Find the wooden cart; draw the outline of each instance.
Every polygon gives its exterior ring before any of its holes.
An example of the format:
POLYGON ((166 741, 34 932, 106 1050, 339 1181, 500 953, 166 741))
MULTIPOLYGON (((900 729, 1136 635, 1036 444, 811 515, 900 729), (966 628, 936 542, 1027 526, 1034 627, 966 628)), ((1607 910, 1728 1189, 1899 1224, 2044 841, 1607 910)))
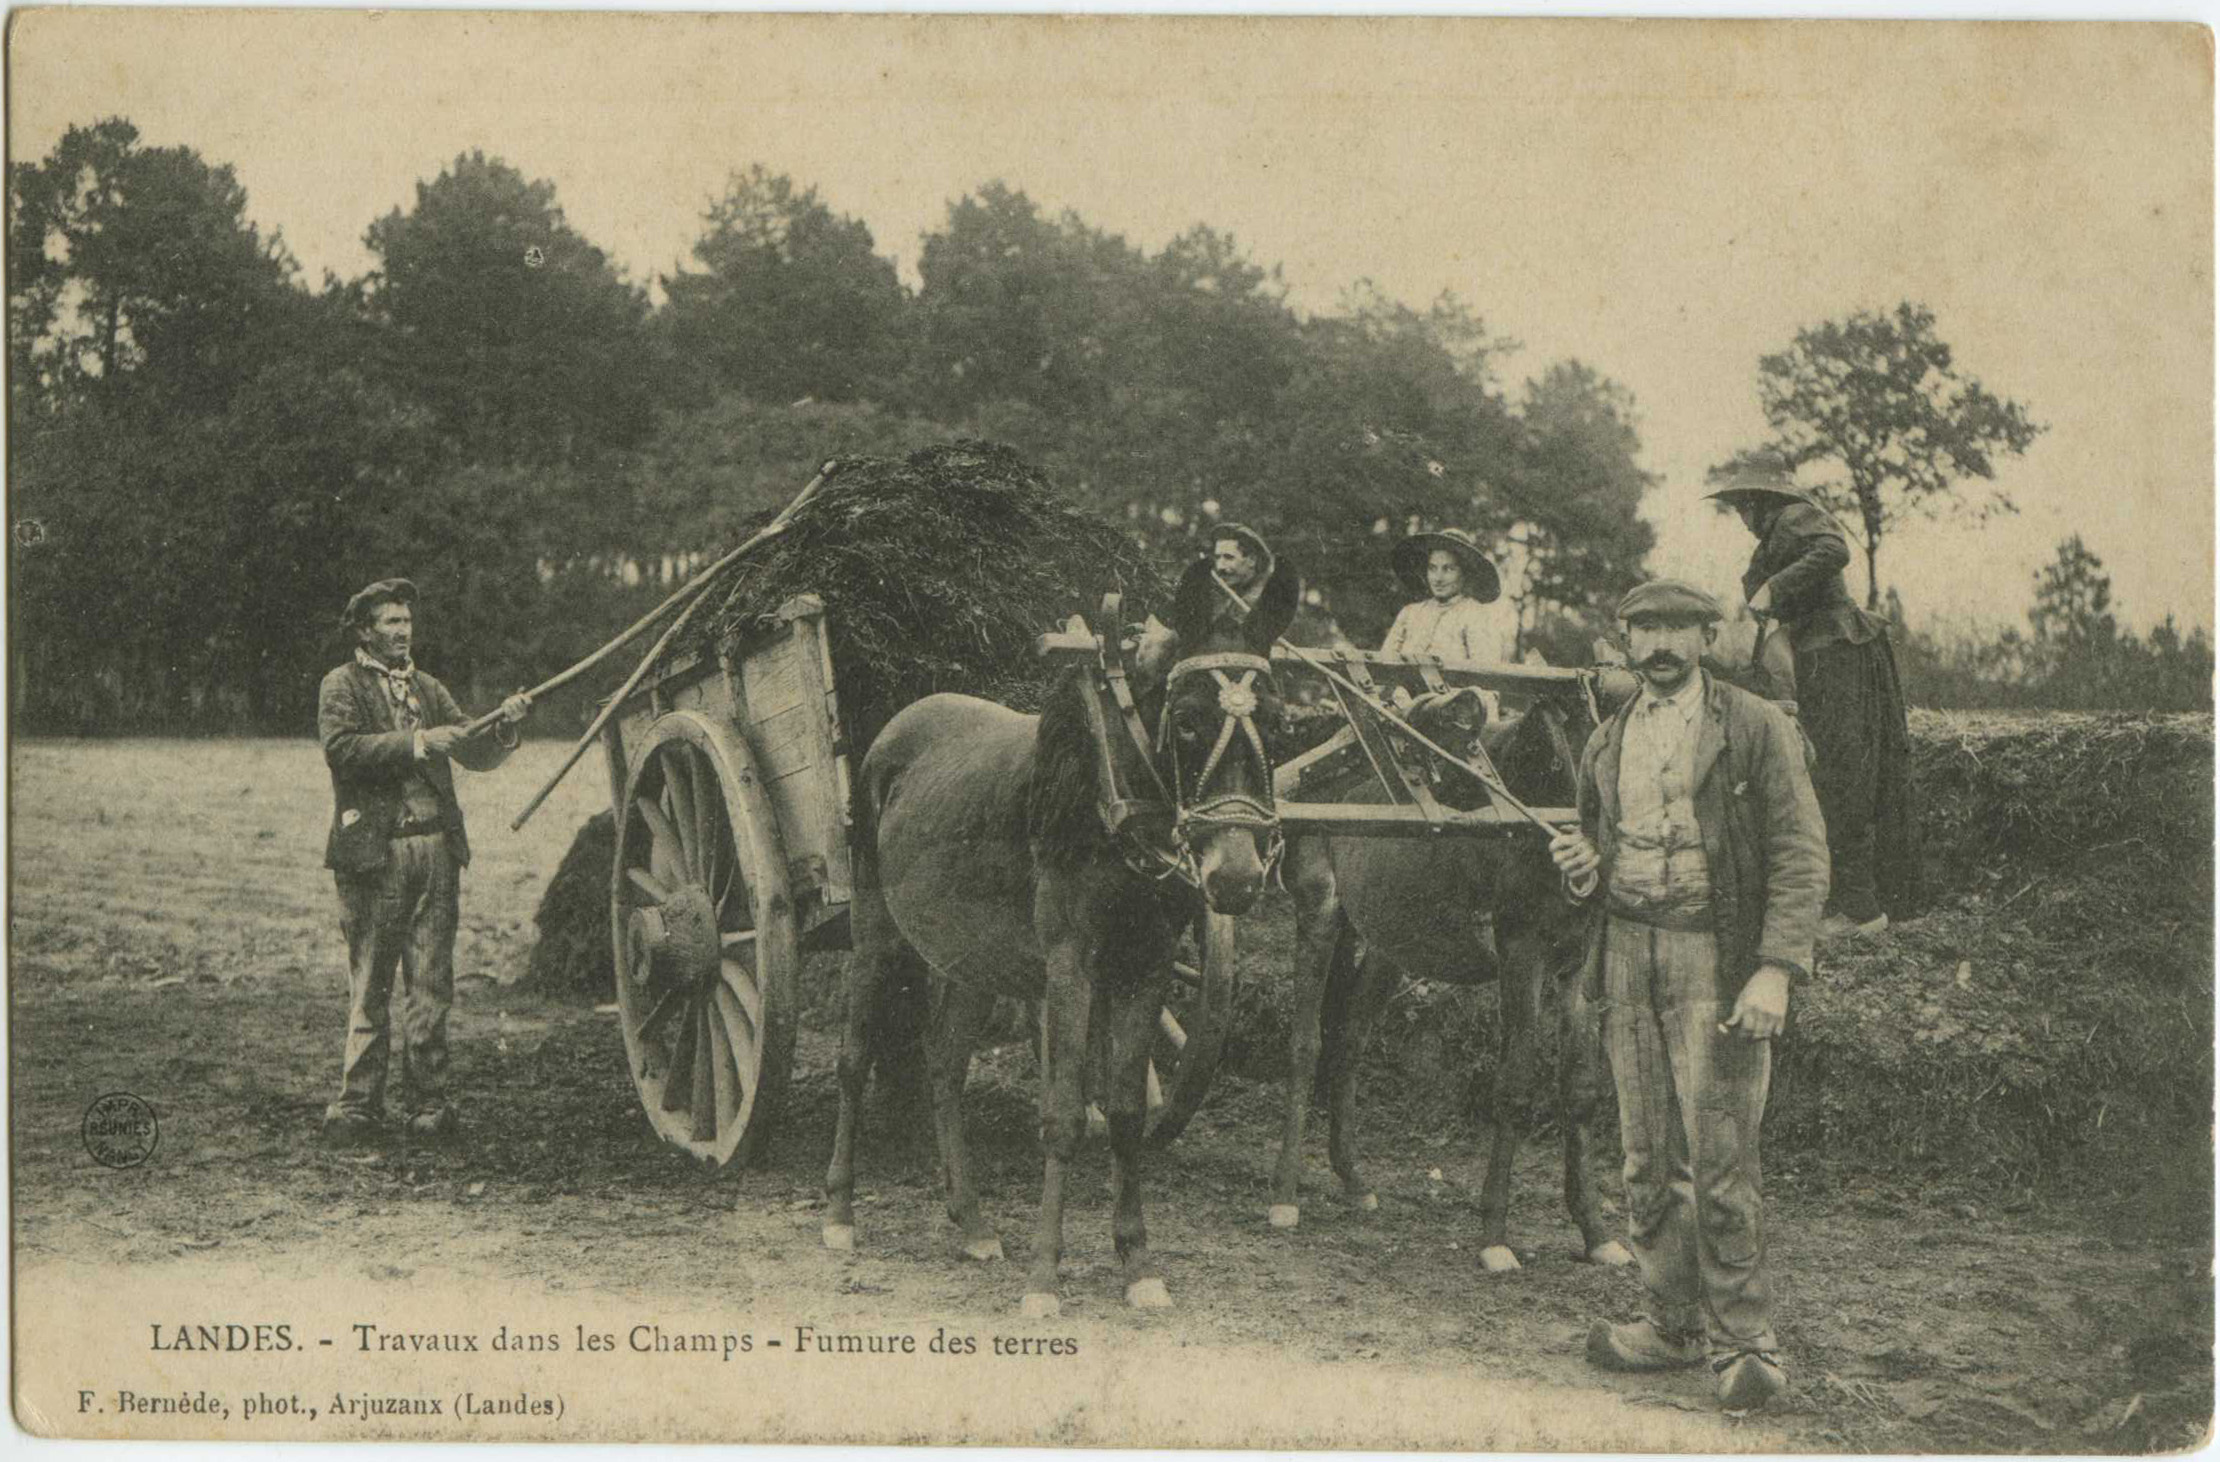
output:
MULTIPOLYGON (((769 1137, 785 1090, 795 1037, 803 954, 847 948, 852 879, 849 744, 843 732, 823 603, 802 594, 748 634, 709 653, 671 656, 627 694, 601 734, 617 828, 610 909, 619 1011, 628 1063, 643 1106, 660 1136, 709 1166, 747 1162, 769 1137)), ((1182 990, 1164 1017, 1152 1084, 1152 1119, 1167 1139, 1193 1114, 1214 1073, 1230 1014, 1230 958, 1182 972, 1182 990)))

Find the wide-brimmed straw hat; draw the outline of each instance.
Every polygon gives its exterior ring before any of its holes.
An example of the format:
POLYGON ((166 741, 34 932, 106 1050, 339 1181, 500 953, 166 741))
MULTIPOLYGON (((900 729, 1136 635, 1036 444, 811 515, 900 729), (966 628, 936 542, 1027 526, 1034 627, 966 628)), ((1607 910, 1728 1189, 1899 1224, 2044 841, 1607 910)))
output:
POLYGON ((1757 453, 1739 460, 1726 472, 1721 487, 1705 495, 1705 500, 1718 500, 1732 506, 1765 501, 1799 502, 1818 507, 1823 506, 1807 491, 1796 485, 1792 471, 1785 460, 1771 453, 1757 453))
POLYGON ((1415 597, 1426 597, 1431 593, 1426 581, 1426 570, 1432 549, 1449 549, 1465 568, 1464 592, 1483 604, 1501 597, 1501 581, 1495 565, 1470 532, 1456 527, 1416 533, 1400 541, 1391 553, 1396 576, 1415 597))

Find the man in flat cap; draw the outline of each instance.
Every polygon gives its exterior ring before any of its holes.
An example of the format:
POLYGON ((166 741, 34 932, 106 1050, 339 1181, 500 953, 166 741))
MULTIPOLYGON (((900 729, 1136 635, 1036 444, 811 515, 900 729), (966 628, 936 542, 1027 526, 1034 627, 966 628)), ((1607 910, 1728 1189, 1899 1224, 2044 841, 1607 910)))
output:
POLYGON ((1760 1194, 1759 1132, 1770 1076, 1770 1041, 1784 1026, 1792 981, 1807 975, 1829 877, 1826 838, 1798 729, 1777 705, 1708 676, 1699 659, 1716 638, 1721 609, 1711 595, 1681 581, 1657 579, 1636 587, 1618 606, 1629 661, 1643 687, 1590 737, 1579 771, 1580 826, 1559 832, 1549 846, 1571 896, 1595 907, 1585 978, 1587 997, 1599 1006, 1620 1109, 1633 1246, 1648 1295, 1647 1316, 1629 1323, 1598 1322, 1587 1341, 1592 1364, 1637 1372, 1709 1364, 1726 1408, 1759 1407, 1786 1385, 1771 1313, 1760 1194))
POLYGON ((460 869, 470 861, 463 814, 455 796, 451 763, 486 772, 501 764, 519 741, 516 726, 530 710, 527 696, 508 697, 489 735, 466 733, 468 718, 445 687, 412 662, 414 585, 399 578, 374 582, 349 599, 341 627, 356 643, 352 659, 329 672, 321 685, 317 726, 333 782, 334 810, 324 861, 335 873, 350 964, 350 1012, 339 1097, 325 1110, 324 1139, 342 1147, 372 1140, 379 1131, 389 1057, 389 1003, 399 968, 404 1070, 410 1082, 405 1124, 416 1135, 438 1137, 452 1133, 456 1119, 447 1097, 447 1024, 453 989, 452 953, 457 924, 460 869))
POLYGON ((1731 505, 1757 541, 1742 584, 1752 612, 1771 623, 1761 644, 1780 653, 1770 676, 1791 701, 1817 756, 1815 787, 1827 824, 1834 883, 1822 929, 1829 936, 1879 933, 1892 916, 1905 917, 1916 899, 1919 864, 1911 806, 1910 749, 1906 708, 1885 621, 1855 606, 1842 574, 1852 555, 1848 535, 1818 500, 1796 486, 1787 463, 1776 454, 1758 453, 1738 461, 1709 498, 1731 505))

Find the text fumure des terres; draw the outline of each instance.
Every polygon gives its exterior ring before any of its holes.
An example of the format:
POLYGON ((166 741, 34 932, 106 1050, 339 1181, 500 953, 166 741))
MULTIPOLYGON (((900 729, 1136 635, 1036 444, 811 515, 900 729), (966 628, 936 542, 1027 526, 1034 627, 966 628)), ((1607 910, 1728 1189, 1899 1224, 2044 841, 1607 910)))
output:
MULTIPOLYGON (((420 1330, 374 1322, 353 1322, 326 1337, 289 1322, 150 1324, 148 1350, 237 1358, 316 1354, 439 1357, 451 1384, 453 1357, 545 1355, 690 1357, 728 1364, 747 1358, 820 1362, 888 1357, 1067 1358, 1081 1354, 1077 1337, 983 1333, 946 1327, 883 1330, 835 1329, 797 1322, 772 1331, 707 1329, 645 1321, 617 1329, 574 1323, 558 1328, 518 1330, 501 1323, 494 1331, 420 1330)), ((279 1375, 261 1372, 235 1395, 198 1386, 183 1390, 87 1385, 75 1393, 78 1413, 191 1417, 257 1422, 276 1418, 318 1423, 384 1420, 405 1417, 478 1419, 539 1418, 560 1421, 568 1407, 561 1394, 511 1388, 488 1377, 480 1389, 437 1395, 395 1391, 341 1390, 310 1395, 273 1388, 279 1375)))

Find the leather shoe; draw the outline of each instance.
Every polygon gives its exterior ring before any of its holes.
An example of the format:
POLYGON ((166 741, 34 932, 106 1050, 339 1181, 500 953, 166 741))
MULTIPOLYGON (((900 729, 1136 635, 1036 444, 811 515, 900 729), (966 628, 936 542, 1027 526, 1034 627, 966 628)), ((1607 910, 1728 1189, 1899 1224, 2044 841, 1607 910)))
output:
POLYGON ((320 1136, 322 1145, 335 1149, 352 1149, 374 1144, 379 1134, 378 1122, 366 1116, 346 1114, 342 1115, 327 1115, 323 1120, 320 1136))
POLYGON ((1786 1376, 1776 1358, 1760 1352, 1751 1351, 1713 1361, 1713 1368, 1718 1377, 1718 1394, 1722 1408, 1739 1411, 1760 1408, 1786 1388, 1786 1376))
POLYGON ((443 1107, 434 1110, 418 1113, 410 1118, 407 1127, 410 1135, 421 1138, 442 1139, 455 1135, 458 1124, 452 1108, 443 1107))
POLYGON ((1600 1368, 1617 1371, 1640 1372, 1692 1367, 1701 1363, 1705 1352, 1700 1336, 1679 1335, 1663 1330, 1653 1321, 1644 1319, 1622 1324, 1598 1321, 1588 1334, 1587 1360, 1600 1368))
POLYGON ((1890 927, 1887 914, 1883 913, 1870 920, 1860 923, 1838 913, 1828 915, 1823 919, 1820 930, 1821 936, 1832 939, 1846 937, 1867 937, 1884 932, 1890 927))

